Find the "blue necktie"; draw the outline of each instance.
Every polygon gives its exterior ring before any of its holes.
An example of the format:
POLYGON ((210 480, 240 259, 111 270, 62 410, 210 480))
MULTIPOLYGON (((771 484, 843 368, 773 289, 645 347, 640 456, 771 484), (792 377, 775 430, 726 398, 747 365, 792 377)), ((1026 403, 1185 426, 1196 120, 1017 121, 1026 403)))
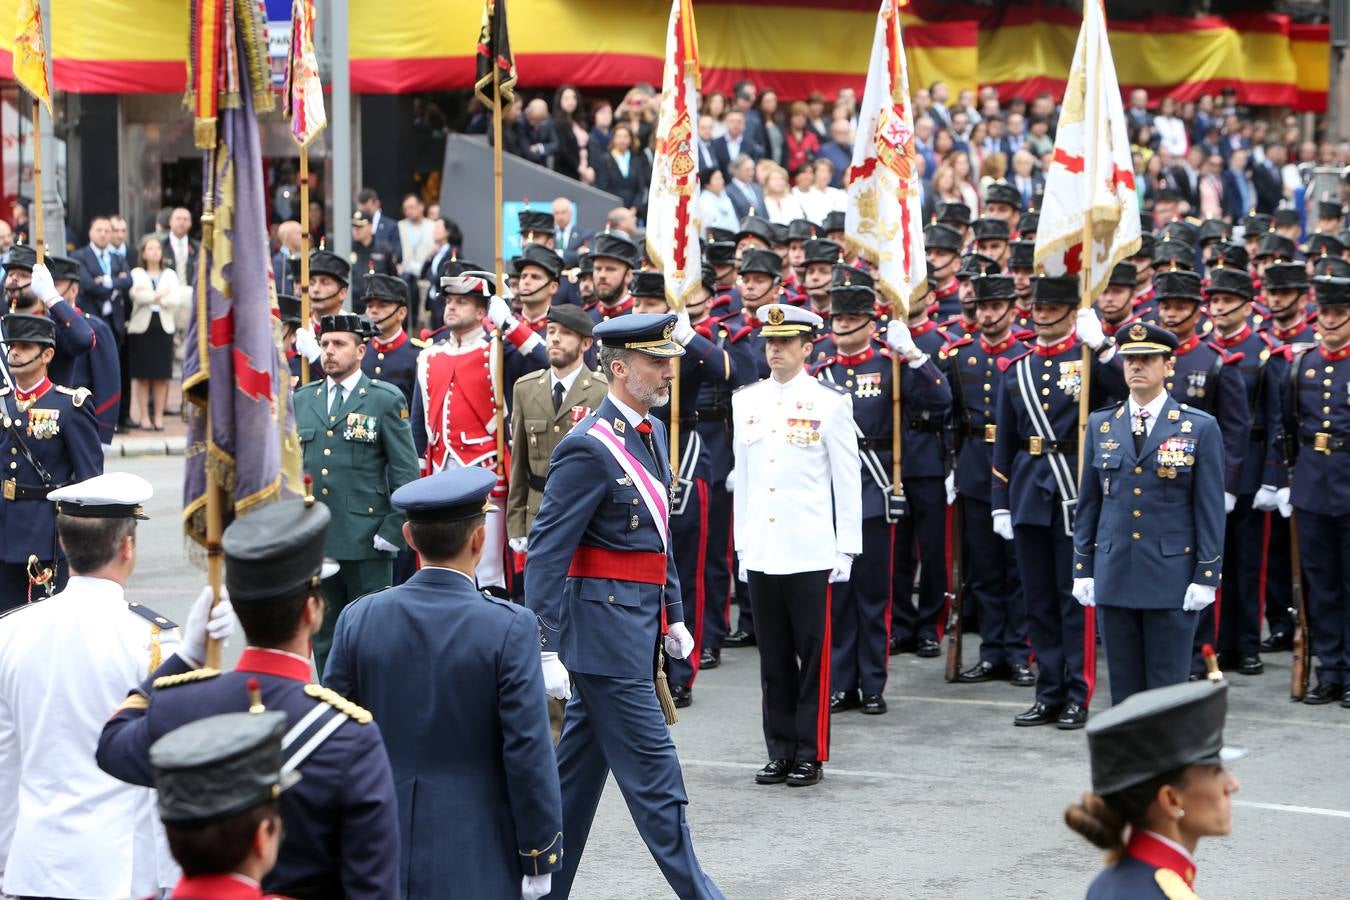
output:
POLYGON ((110 261, 108 252, 106 249, 99 252, 99 262, 104 275, 110 275, 110 261))

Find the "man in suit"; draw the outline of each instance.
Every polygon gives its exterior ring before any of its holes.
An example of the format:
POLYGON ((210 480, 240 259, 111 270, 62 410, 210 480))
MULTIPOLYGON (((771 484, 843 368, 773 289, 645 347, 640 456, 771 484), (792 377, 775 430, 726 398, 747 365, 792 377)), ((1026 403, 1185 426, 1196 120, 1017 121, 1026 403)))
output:
POLYGON ((831 187, 844 188, 844 178, 852 161, 854 130, 847 119, 837 118, 832 121, 830 127, 830 140, 821 145, 820 156, 829 160, 834 166, 834 176, 831 187))
POLYGON ((426 298, 426 307, 430 329, 434 330, 443 325, 444 299, 440 286, 440 276, 449 274, 446 270, 448 264, 456 258, 456 249, 450 242, 450 222, 444 218, 434 218, 433 223, 433 235, 434 247, 419 277, 429 283, 426 298))
MULTIPOLYGON (((233 521, 223 534, 226 599, 203 614, 190 615, 183 642, 198 649, 175 652, 135 688, 103 727, 96 753, 101 770, 128 784, 154 786, 150 746, 168 732, 210 716, 243 712, 250 709, 249 682, 258 683, 257 701, 280 713, 297 733, 280 749, 287 768, 300 776, 299 784, 282 796, 279 806, 284 832, 275 868, 263 882, 265 889, 294 897, 389 898, 398 870, 398 810, 393 781, 380 730, 367 711, 310 682, 309 642, 325 616, 320 580, 325 567, 325 536, 332 517, 328 507, 311 497, 269 504, 233 521), (237 615, 247 642, 232 672, 197 668, 208 637, 237 615)), ((199 606, 210 608, 211 592, 207 587, 198 598, 199 606)))
POLYGON ((291 272, 290 260, 298 258, 302 248, 300 224, 292 219, 279 224, 277 228, 277 237, 281 248, 273 255, 272 263, 276 289, 279 294, 296 294, 295 277, 291 272))
POLYGON ((89 230, 90 244, 74 250, 72 257, 80 264, 80 293, 82 309, 104 320, 112 331, 117 343, 121 378, 120 392, 121 397, 116 426, 121 430, 129 429, 130 387, 130 372, 126 351, 127 296, 131 285, 130 271, 125 258, 111 251, 111 222, 107 216, 97 216, 91 221, 89 230))
POLYGON ((565 437, 554 452, 544 496, 529 536, 530 553, 525 572, 527 605, 538 615, 545 690, 556 699, 570 699, 557 755, 563 801, 563 830, 570 845, 550 896, 565 900, 570 894, 597 806, 611 771, 624 794, 637 829, 675 893, 681 898, 722 898, 721 892, 702 870, 694 852, 685 810, 687 802, 680 765, 656 692, 662 650, 681 659, 693 651, 694 639, 685 625, 677 569, 669 545, 668 491, 671 480, 664 425, 648 416, 652 407, 669 403, 674 359, 684 352, 673 340, 675 315, 633 314, 607 319, 593 330, 602 343, 601 363, 609 383, 609 396, 565 437))
POLYGON ((727 183, 726 194, 731 200, 738 221, 743 220, 752 213, 763 214, 765 210, 765 201, 762 187, 755 182, 755 162, 749 155, 743 153, 735 158, 731 166, 731 176, 727 183))
POLYGON ((1248 151, 1244 149, 1234 149, 1228 159, 1228 164, 1222 172, 1222 206, 1224 214, 1232 222, 1238 222, 1257 206, 1257 194, 1251 175, 1247 170, 1248 151))
POLYGON ((565 197, 558 197, 551 203, 554 222, 554 247, 561 256, 565 267, 569 268, 577 266, 580 248, 592 239, 593 234, 575 223, 572 205, 572 201, 565 197))
POLYGON ((1091 413, 1085 435, 1087 442, 1074 533, 1073 596, 1085 607, 1100 606, 1113 706, 1140 691, 1186 682, 1191 668, 1191 646, 1200 611, 1214 602, 1221 576, 1225 524, 1223 439, 1213 416, 1172 400, 1164 385, 1178 341, 1170 331, 1139 321, 1118 333, 1118 346, 1130 392, 1128 401, 1091 413))
POLYGON ((745 116, 743 112, 734 109, 726 113, 723 121, 726 131, 722 136, 713 140, 712 149, 717 165, 729 181, 733 176, 733 165, 742 154, 756 161, 764 155, 764 150, 746 130, 745 116))
POLYGON ((390 247, 397 248, 399 244, 397 225, 395 221, 383 215, 381 202, 377 192, 367 186, 359 191, 357 197, 357 207, 367 218, 371 222, 374 239, 390 247))
POLYGON ((563 852, 564 818, 549 732, 534 617, 528 610, 479 591, 473 574, 487 542, 485 516, 497 478, 489 468, 448 469, 398 488, 391 501, 408 516, 402 535, 421 556, 422 566, 407 583, 362 598, 341 613, 324 679, 328 687, 368 707, 381 724, 400 804, 400 896, 413 900, 451 896, 538 898, 550 893, 552 878, 575 854, 563 852), (416 685, 420 700, 409 703, 410 686, 416 685))
POLYGON ((190 232, 192 221, 191 214, 186 208, 178 207, 171 212, 169 223, 169 233, 163 240, 163 259, 166 266, 173 268, 178 276, 180 284, 186 286, 194 284, 197 272, 200 242, 190 237, 190 232))
POLYGON ((297 391, 294 396, 296 422, 302 444, 305 472, 312 477, 317 495, 333 514, 326 541, 327 555, 339 561, 339 571, 322 582, 329 615, 313 640, 315 660, 321 669, 332 641, 333 623, 346 605, 356 598, 392 584, 394 557, 405 542, 401 532, 404 516, 390 507, 388 494, 417 477, 418 467, 408 422, 408 406, 401 391, 393 385, 368 378, 360 368, 366 350, 367 323, 357 315, 339 314, 322 317, 320 324, 324 380, 297 391))
POLYGON ((697 128, 697 138, 695 142, 697 161, 701 183, 706 183, 712 170, 721 168, 712 151, 715 121, 711 115, 704 114, 699 116, 697 128))
POLYGON ((1045 179, 1043 174, 1037 170, 1035 157, 1027 149, 1019 149, 1012 156, 1011 174, 1007 181, 1019 192, 1022 202, 1021 209, 1038 209, 1043 205, 1041 200, 1045 189, 1045 179))
MULTIPOLYGON (((88 326, 94 340, 88 351, 63 361, 68 365, 67 373, 55 380, 72 388, 86 388, 91 391, 102 444, 107 447, 112 444, 122 398, 121 389, 122 379, 116 339, 107 323, 101 319, 79 310, 80 265, 72 258, 48 255, 46 259, 57 296, 69 303, 52 303, 47 314, 60 321, 63 308, 82 316, 82 324, 88 326)), ((58 351, 61 346, 61 332, 74 331, 81 322, 71 321, 58 331, 58 351)), ((42 304, 36 304, 32 311, 36 311, 42 304)))

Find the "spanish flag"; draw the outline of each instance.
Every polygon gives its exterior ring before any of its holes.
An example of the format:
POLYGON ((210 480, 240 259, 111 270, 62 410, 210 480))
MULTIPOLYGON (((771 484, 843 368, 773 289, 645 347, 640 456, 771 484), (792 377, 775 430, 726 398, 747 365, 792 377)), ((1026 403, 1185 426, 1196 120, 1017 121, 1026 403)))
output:
POLYGON ((36 99, 44 103, 51 111, 51 93, 39 0, 19 0, 17 7, 17 18, 13 52, 13 75, 16 81, 36 99))

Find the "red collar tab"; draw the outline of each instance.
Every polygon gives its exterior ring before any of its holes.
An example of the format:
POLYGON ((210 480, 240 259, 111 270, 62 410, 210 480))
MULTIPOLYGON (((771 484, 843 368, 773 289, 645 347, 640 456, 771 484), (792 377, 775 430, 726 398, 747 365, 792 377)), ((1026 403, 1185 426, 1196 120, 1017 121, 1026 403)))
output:
POLYGON ((45 376, 35 387, 28 391, 23 391, 15 387, 16 396, 16 400, 20 402, 28 402, 35 401, 45 395, 53 386, 51 381, 45 376))
POLYGON ((1016 342, 1016 337, 1010 333, 1007 338, 996 344, 990 344, 981 334, 980 339, 980 348, 987 354, 991 356, 997 356, 1012 347, 1016 342))
POLYGON ((547 314, 536 320, 532 320, 526 317, 522 313, 521 320, 533 333, 542 335, 546 333, 548 322, 548 318, 547 314))
POLYGON ((1070 333, 1069 335, 1052 345, 1044 345, 1037 343, 1033 348, 1036 355, 1048 357, 1055 356, 1072 348, 1077 344, 1077 337, 1075 333, 1070 333))
POLYGON ((1134 314, 1117 324, 1112 324, 1102 319, 1103 332, 1109 336, 1113 336, 1121 329, 1140 320, 1140 315, 1134 314))
POLYGON ((938 327, 937 320, 930 318, 926 318, 921 324, 908 326, 912 337, 917 337, 923 335, 933 330, 938 327))
POLYGON ((855 366, 865 362, 873 358, 876 354, 875 349, 869 345, 857 354, 847 355, 841 353, 836 355, 835 363, 846 366, 855 366))
POLYGON ((1201 341, 1198 333, 1194 333, 1185 341, 1180 343, 1175 352, 1176 356, 1184 355, 1199 346, 1201 341))
POLYGON ((1156 868, 1170 870, 1182 878, 1188 886, 1193 886, 1196 875, 1195 865, 1183 852, 1143 830, 1134 830, 1126 849, 1127 855, 1156 868))
POLYGON ((1243 327, 1237 334, 1230 338, 1226 338, 1221 335, 1216 334, 1214 340, 1218 345, 1226 350, 1234 347, 1246 340, 1253 333, 1250 324, 1244 323, 1243 327))
POLYGON ((375 351, 380 352, 392 352, 407 343, 409 339, 406 332, 400 329, 396 337, 386 343, 377 338, 372 339, 372 346, 375 351))
POLYGON ((1134 297, 1132 302, 1134 307, 1140 306, 1154 299, 1155 293, 1154 287, 1150 286, 1147 290, 1138 294, 1134 297))
POLYGON ((308 662, 279 651, 253 647, 246 647, 242 652, 236 667, 236 671, 265 674, 286 678, 308 684, 311 680, 310 668, 308 662))
POLYGON ((170 897, 186 900, 205 900, 210 897, 216 900, 248 900, 274 895, 264 895, 257 885, 230 874, 193 876, 182 876, 170 897))
POLYGON ((938 299, 945 299, 957 293, 959 289, 959 281, 953 276, 948 286, 938 288, 935 293, 938 299))
POLYGON ((630 313, 634 305, 634 299, 630 296, 626 296, 623 302, 615 306, 610 307, 600 303, 598 307, 603 319, 607 319, 619 315, 630 313))
POLYGON ((1350 343, 1337 350, 1333 351, 1328 350, 1324 345, 1319 347, 1319 351, 1325 361, 1332 363, 1342 361, 1350 357, 1350 343))
POLYGON ((1296 336, 1310 324, 1310 319, 1306 316, 1300 316, 1293 326, 1287 329, 1283 328, 1273 319, 1271 320, 1273 333, 1276 338, 1282 341, 1288 341, 1296 336))

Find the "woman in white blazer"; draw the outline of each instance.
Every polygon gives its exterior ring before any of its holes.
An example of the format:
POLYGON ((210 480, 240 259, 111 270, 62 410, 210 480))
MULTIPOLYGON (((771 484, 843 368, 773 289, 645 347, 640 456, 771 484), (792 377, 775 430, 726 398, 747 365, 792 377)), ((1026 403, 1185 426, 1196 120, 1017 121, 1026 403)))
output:
POLYGON ((163 266, 163 244, 151 234, 141 240, 139 248, 139 266, 131 271, 132 285, 130 291, 132 310, 127 326, 128 340, 128 361, 133 384, 132 404, 136 414, 135 427, 161 431, 170 380, 173 376, 175 311, 181 300, 176 271, 163 266), (150 420, 153 407, 153 426, 150 420))

